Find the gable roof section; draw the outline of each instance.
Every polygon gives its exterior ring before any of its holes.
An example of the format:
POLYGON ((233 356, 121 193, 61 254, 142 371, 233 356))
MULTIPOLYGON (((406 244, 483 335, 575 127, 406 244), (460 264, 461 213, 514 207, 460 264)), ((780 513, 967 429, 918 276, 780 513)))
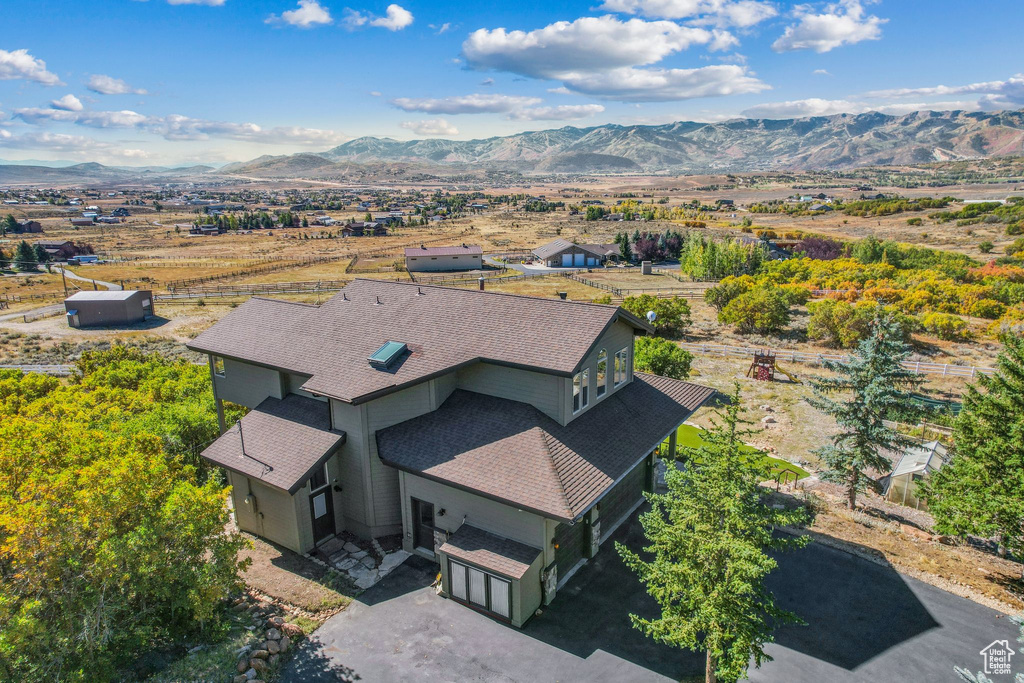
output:
POLYGON ((617 320, 649 332, 650 326, 618 307, 470 290, 372 280, 357 280, 320 307, 252 297, 187 345, 194 350, 311 376, 302 389, 355 404, 480 360, 567 376, 573 374, 601 334, 617 320), (366 359, 389 339, 407 344, 410 353, 386 370, 372 368, 366 359))
POLYGON ((409 257, 426 256, 430 257, 443 256, 476 255, 482 255, 482 247, 475 245, 467 245, 463 246, 417 247, 404 249, 404 256, 409 257))
POLYGON ((304 486, 315 467, 323 463, 345 440, 345 432, 331 430, 328 403, 290 393, 285 399, 267 398, 203 451, 202 456, 217 465, 291 493, 304 486))
POLYGON ((613 252, 618 253, 618 245, 576 244, 563 239, 557 239, 549 243, 536 248, 531 252, 537 257, 541 259, 546 259, 558 254, 570 248, 575 247, 583 251, 599 256, 605 256, 613 252))
POLYGON ((521 579, 541 553, 541 549, 499 536, 464 523, 447 540, 438 550, 456 560, 462 560, 488 570, 494 573, 514 580, 521 579))
POLYGON ((578 518, 716 392, 712 388, 638 372, 631 383, 608 396, 564 427, 528 404, 457 389, 437 411, 376 432, 378 455, 390 466, 482 495, 521 509, 528 509, 549 518, 570 522, 578 518))

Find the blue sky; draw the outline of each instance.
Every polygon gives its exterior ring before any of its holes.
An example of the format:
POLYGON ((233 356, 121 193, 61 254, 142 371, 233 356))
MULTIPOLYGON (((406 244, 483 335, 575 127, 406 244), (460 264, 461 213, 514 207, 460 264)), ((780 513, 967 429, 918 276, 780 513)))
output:
POLYGON ((800 4, 767 0, 599 0, 595 2, 455 2, 343 0, 3 0, 0 9, 0 159, 87 160, 128 165, 222 162, 301 151, 321 151, 358 136, 477 138, 572 125, 663 123, 678 120, 716 121, 739 116, 782 118, 875 110, 899 114, 916 108, 1000 110, 1024 108, 1024 51, 1019 36, 1024 24, 1024 3, 1014 0, 967 3, 951 0, 843 0, 800 4))

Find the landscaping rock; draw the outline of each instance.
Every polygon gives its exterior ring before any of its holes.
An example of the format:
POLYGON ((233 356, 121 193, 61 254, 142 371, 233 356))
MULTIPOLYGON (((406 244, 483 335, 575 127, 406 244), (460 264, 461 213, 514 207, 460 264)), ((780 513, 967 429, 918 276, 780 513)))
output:
POLYGON ((272 627, 279 627, 286 622, 283 617, 279 616, 273 616, 268 619, 268 625, 272 627))
POLYGON ((248 667, 248 658, 243 658, 238 661, 237 665, 237 669, 239 673, 244 673, 248 667))
POLYGON ((268 640, 264 645, 271 656, 278 654, 280 651, 280 646, 277 640, 268 640))
POLYGON ((252 653, 251 657, 251 661, 258 660, 266 659, 269 655, 268 651, 264 649, 257 649, 252 653))
POLYGON ((372 569, 362 565, 357 565, 349 570, 347 574, 360 589, 366 589, 374 585, 379 578, 379 574, 376 569, 372 569))
POLYGON ((278 654, 273 654, 268 660, 269 665, 272 667, 276 667, 282 657, 278 654))
POLYGON ((233 611, 240 612, 246 611, 249 607, 247 603, 242 601, 233 606, 233 611))
POLYGON ((919 528, 906 524, 901 523, 900 526, 901 531, 905 534, 922 540, 931 540, 931 534, 919 528))
POLYGON ((287 623, 282 624, 281 629, 287 636, 297 637, 301 637, 305 634, 300 627, 295 624, 286 622, 287 623))
POLYGON ((233 683, 245 683, 249 680, 245 674, 243 673, 236 675, 233 679, 233 683))
POLYGON ((367 551, 358 550, 358 551, 351 553, 351 557, 359 560, 368 555, 367 551))
POLYGON ((254 671, 259 672, 267 671, 270 668, 267 662, 261 659, 253 659, 250 663, 254 671))
POLYGON ((249 668, 244 674, 247 680, 251 680, 255 679, 257 675, 257 671, 253 668, 249 668))
POLYGON ((358 546, 350 542, 348 542, 343 545, 344 550, 350 553, 357 553, 361 550, 358 546))
POLYGON ((281 639, 281 632, 276 628, 272 628, 267 631, 266 636, 267 640, 275 641, 281 639))
POLYGON ((284 653, 287 651, 290 644, 290 640, 287 635, 283 635, 279 642, 280 653, 284 653))
POLYGON ((769 415, 762 418, 761 421, 762 424, 772 424, 777 423, 775 419, 769 415))
POLYGON ((391 571, 397 567, 411 555, 403 550, 399 550, 385 555, 380 564, 379 569, 380 574, 383 575, 391 571))
POLYGON ((335 568, 341 571, 346 571, 354 566, 359 563, 359 560, 351 557, 347 557, 339 562, 334 564, 335 568))
POLYGON ((372 569, 376 567, 377 562, 372 556, 368 555, 360 559, 361 563, 368 568, 372 569))

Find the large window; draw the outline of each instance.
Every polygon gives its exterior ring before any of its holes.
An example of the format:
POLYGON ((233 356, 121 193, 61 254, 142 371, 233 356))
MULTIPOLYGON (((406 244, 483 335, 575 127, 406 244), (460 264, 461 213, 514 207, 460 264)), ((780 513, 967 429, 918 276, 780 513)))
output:
POLYGON ((225 363, 223 358, 218 356, 213 356, 213 364, 214 374, 219 377, 225 377, 225 363))
POLYGON ((582 370, 582 407, 585 408, 589 405, 589 369, 582 370))
POLYGON ((574 414, 580 411, 581 407, 581 395, 582 373, 578 373, 573 377, 572 400, 572 411, 574 414))
POLYGON ((450 594, 456 599, 479 607, 506 619, 511 618, 511 582, 476 568, 449 559, 450 594))
POLYGON ((614 378, 614 383, 616 387, 626 381, 628 377, 628 347, 622 349, 616 353, 615 357, 614 378))
POLYGON ((596 388, 596 393, 598 398, 602 397, 606 392, 607 386, 607 373, 608 357, 606 349, 601 349, 598 354, 597 371, 596 379, 597 383, 596 388))

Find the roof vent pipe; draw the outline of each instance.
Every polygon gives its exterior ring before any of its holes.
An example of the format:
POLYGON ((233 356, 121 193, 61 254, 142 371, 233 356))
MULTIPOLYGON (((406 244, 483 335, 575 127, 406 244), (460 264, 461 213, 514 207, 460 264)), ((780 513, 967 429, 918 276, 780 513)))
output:
POLYGON ((424 295, 424 291, 423 293, 421 287, 417 287, 417 295, 420 296, 424 295))
POLYGON ((379 296, 376 296, 376 301, 375 305, 381 305, 382 303, 379 296))
POLYGON ((484 292, 485 288, 485 280, 484 276, 481 275, 478 280, 479 284, 479 290, 484 292))
POLYGON ((347 298, 347 293, 343 292, 342 293, 343 301, 349 301, 348 296, 347 298))

